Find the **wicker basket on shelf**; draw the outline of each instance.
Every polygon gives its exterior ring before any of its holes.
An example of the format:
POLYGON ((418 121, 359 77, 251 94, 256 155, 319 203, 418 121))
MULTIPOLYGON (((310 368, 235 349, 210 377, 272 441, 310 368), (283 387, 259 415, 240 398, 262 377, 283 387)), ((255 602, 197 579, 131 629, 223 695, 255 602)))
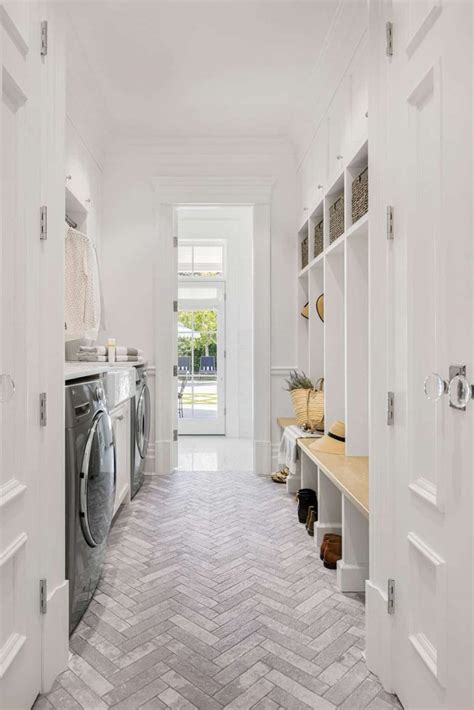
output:
POLYGON ((368 166, 353 180, 352 187, 352 224, 357 221, 368 212, 368 166))
POLYGON ((314 230, 314 257, 316 257, 323 252, 324 244, 324 220, 322 219, 319 223, 315 225, 314 230))
POLYGON ((308 252, 308 237, 306 237, 302 240, 301 245, 301 269, 305 268, 308 264, 309 255, 308 252))
POLYGON ((343 234, 344 230, 344 194, 342 193, 329 208, 329 229, 330 243, 333 243, 337 238, 343 234))
POLYGON ((324 431, 324 399, 323 382, 322 380, 317 383, 321 389, 294 389, 290 393, 298 425, 301 427, 311 431, 324 431))

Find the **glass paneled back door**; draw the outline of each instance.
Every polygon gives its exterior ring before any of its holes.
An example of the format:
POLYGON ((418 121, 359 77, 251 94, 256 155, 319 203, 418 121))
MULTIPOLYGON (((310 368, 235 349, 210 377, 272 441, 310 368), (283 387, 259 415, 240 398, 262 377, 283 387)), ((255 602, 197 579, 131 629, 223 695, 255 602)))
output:
POLYGON ((178 408, 179 434, 212 435, 225 435, 225 283, 216 281, 200 282, 190 281, 180 284, 178 290, 178 408))

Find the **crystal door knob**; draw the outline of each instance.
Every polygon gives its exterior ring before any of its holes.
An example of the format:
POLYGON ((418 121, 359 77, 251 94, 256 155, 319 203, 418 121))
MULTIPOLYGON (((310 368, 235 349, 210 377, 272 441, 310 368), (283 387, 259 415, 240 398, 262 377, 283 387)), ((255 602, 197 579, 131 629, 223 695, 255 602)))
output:
POLYGON ((427 398, 431 401, 439 401, 443 394, 448 393, 448 385, 446 381, 437 373, 433 373, 425 378, 424 383, 424 391, 427 398))
POLYGON ((0 403, 5 403, 11 400, 15 392, 15 384, 13 380, 10 375, 6 374, 0 374, 0 403))
POLYGON ((474 395, 472 386, 464 375, 460 374, 453 377, 450 381, 448 391, 450 404, 454 407, 460 409, 465 409, 469 401, 474 395))

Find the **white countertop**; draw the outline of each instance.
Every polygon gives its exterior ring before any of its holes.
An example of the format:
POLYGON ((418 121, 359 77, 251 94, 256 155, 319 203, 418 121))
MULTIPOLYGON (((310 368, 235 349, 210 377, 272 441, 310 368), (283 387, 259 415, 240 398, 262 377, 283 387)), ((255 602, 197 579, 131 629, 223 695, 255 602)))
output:
POLYGON ((101 374, 115 368, 125 368, 130 369, 135 366, 142 365, 147 365, 147 361, 141 360, 143 361, 113 363, 105 362, 101 363, 72 361, 64 363, 64 378, 66 381, 101 374))

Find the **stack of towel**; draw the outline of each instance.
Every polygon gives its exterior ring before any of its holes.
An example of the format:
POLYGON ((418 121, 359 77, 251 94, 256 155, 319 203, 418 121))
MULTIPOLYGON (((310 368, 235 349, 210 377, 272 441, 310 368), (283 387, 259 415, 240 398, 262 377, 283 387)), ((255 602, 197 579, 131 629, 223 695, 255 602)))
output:
MULTIPOLYGON (((95 362, 108 362, 108 350, 107 346, 80 346, 78 353, 78 361, 95 362)), ((123 346, 117 346, 115 349, 116 353, 115 362, 137 362, 143 359, 143 351, 135 348, 131 348, 123 346)))

